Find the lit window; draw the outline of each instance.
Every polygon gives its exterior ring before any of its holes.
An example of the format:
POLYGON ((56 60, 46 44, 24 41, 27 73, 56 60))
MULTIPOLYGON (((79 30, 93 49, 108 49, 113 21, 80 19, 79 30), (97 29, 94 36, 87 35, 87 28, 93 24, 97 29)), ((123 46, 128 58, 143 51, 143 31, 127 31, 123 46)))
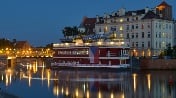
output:
POLYGON ((123 22, 123 19, 120 19, 120 22, 123 22))
POLYGON ((123 30, 123 28, 124 27, 120 26, 120 30, 123 30))
POLYGON ((123 34, 120 34, 120 37, 123 37, 123 34))

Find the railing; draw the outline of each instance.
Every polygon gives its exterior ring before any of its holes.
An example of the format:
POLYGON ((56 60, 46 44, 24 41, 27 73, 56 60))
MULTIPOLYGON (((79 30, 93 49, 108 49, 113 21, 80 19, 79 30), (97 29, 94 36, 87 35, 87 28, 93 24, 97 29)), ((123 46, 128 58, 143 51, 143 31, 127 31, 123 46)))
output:
POLYGON ((52 50, 40 51, 26 50, 5 50, 1 49, 0 52, 0 56, 15 57, 52 57, 54 52, 52 50))
POLYGON ((125 42, 120 41, 118 42, 101 42, 87 43, 63 43, 53 44, 53 47, 70 47, 73 46, 71 47, 78 46, 120 46, 118 47, 124 46, 128 47, 127 43, 125 42))

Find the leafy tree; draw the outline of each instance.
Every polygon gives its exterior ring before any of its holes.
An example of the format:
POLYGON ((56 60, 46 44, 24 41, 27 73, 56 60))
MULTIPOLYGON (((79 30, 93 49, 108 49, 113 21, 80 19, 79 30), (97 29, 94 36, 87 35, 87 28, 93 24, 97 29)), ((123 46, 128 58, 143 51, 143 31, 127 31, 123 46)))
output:
POLYGON ((166 53, 164 53, 166 57, 167 56, 174 56, 172 55, 173 53, 173 49, 172 49, 170 44, 167 45, 167 50, 166 48, 164 52, 166 53))
POLYGON ((63 28, 62 32, 64 36, 65 37, 70 36, 74 36, 80 34, 79 29, 78 31, 78 27, 74 26, 72 27, 64 27, 64 30, 63 28))
POLYGON ((2 38, 4 39, 0 39, 0 48, 2 49, 9 48, 13 48, 13 44, 10 40, 6 39, 2 38))
POLYGON ((73 27, 64 27, 63 31, 62 32, 65 38, 67 36, 72 36, 73 35, 72 28, 73 27))
POLYGON ((47 48, 52 49, 53 47, 53 43, 49 43, 51 44, 47 44, 45 48, 47 48))

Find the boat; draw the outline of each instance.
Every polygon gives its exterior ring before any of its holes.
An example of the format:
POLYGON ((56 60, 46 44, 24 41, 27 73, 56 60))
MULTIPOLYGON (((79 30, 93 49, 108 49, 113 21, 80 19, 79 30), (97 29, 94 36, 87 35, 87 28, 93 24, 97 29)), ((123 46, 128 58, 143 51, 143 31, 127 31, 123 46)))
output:
POLYGON ((130 52, 129 42, 124 39, 125 38, 119 37, 112 37, 114 33, 110 32, 110 33, 97 34, 85 36, 78 38, 74 38, 74 42, 70 42, 70 38, 68 43, 65 38, 64 42, 60 43, 54 43, 53 46, 54 53, 53 57, 53 61, 51 64, 51 68, 56 69, 81 69, 127 69, 131 68, 130 65, 130 59, 129 50, 130 52))

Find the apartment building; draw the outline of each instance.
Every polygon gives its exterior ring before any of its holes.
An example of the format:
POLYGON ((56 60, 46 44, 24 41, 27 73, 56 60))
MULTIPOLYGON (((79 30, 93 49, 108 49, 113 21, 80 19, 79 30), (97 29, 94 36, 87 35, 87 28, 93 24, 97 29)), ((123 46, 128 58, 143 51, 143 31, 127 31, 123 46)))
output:
POLYGON ((172 18, 172 6, 163 1, 160 4, 153 8, 146 7, 143 9, 132 11, 128 11, 124 8, 122 8, 117 11, 110 14, 106 13, 102 16, 97 15, 96 17, 95 30, 94 28, 95 33, 103 32, 104 34, 109 32, 113 32, 116 36, 116 37, 120 37, 129 42, 129 46, 131 47, 131 55, 138 56, 149 56, 158 55, 162 52, 169 46, 173 47, 174 43, 174 35, 175 37, 174 30, 174 21, 172 18))

